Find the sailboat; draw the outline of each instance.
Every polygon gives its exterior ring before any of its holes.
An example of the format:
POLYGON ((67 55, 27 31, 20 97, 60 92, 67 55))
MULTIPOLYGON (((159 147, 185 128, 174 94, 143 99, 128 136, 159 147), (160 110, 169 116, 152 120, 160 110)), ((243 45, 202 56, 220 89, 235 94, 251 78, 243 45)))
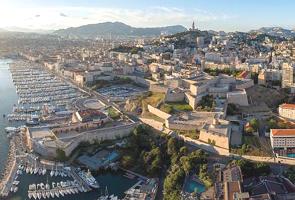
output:
POLYGON ((35 163, 35 167, 33 173, 36 174, 37 174, 38 170, 37 166, 36 165, 36 161, 35 163))
POLYGON ((35 190, 33 193, 34 200, 35 199, 37 199, 37 194, 35 190))
POLYGON ((53 197, 55 196, 53 190, 51 190, 50 193, 51 198, 55 198, 53 197))
POLYGON ((42 175, 45 175, 46 173, 46 168, 44 167, 42 171, 42 175))
POLYGON ((28 197, 30 200, 33 196, 32 192, 30 191, 28 191, 28 197))
POLYGON ((57 165, 56 167, 55 174, 53 175, 58 176, 59 172, 58 174, 57 165))
POLYGON ((54 174, 53 168, 53 166, 52 169, 50 173, 51 178, 54 174))

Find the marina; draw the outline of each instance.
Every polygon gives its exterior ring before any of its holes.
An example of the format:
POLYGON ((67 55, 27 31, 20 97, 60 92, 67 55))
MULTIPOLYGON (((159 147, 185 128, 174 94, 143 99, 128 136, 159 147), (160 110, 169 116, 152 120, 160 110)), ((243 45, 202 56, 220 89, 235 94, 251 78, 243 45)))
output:
POLYGON ((18 102, 13 106, 12 113, 7 115, 7 121, 28 121, 32 124, 37 121, 39 121, 42 116, 42 111, 44 104, 49 105, 55 108, 70 106, 72 102, 78 98, 82 97, 84 95, 75 86, 65 82, 59 78, 43 69, 41 66, 31 64, 31 63, 20 61, 16 61, 10 64, 9 68, 13 82, 15 86, 18 97, 18 102))
MULTIPOLYGON (((3 65, 4 67, 0 66, 0 75, 6 82, 0 87, 2 91, 7 93, 6 99, 10 99, 9 104, 0 105, 0 110, 2 115, 0 127, 1 147, 0 154, 4 153, 0 158, 5 165, 0 166, 1 172, 0 193, 1 199, 17 200, 22 199, 46 199, 79 200, 83 198, 93 200, 110 200, 123 199, 126 195, 127 190, 139 182, 141 178, 125 172, 121 170, 114 172, 106 172, 93 176, 88 169, 81 169, 71 166, 67 166, 63 163, 58 163, 41 159, 28 151, 23 128, 30 123, 41 122, 45 110, 47 113, 54 112, 62 116, 67 113, 72 113, 66 109, 74 100, 84 95, 76 88, 55 78, 50 74, 35 67, 23 67, 19 65, 22 61, 17 61, 17 65, 11 64, 10 71, 6 60, 3 65), (28 81, 19 81, 17 75, 22 76, 22 72, 24 77, 28 81), (43 94, 44 98, 37 92, 43 90, 43 94), (28 78, 27 74, 33 74, 32 78, 28 78), (48 81, 50 76, 55 81, 48 81), (51 95, 50 99, 46 92, 51 95), (49 101, 45 100, 48 96, 49 101), (25 92, 28 89, 30 93, 25 92), (43 82, 43 76, 45 81, 43 82), (6 114, 12 112, 11 114, 6 114)), ((1 95, 0 100, 4 97, 1 95)))

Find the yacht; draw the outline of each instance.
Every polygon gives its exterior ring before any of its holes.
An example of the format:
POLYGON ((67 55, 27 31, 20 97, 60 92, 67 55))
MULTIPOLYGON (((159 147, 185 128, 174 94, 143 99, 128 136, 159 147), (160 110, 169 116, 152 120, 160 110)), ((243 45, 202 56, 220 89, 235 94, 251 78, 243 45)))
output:
POLYGON ((30 174, 33 174, 34 172, 34 170, 32 166, 30 169, 30 174))
POLYGON ((37 194, 35 190, 33 193, 34 200, 35 199, 37 199, 37 194))
POLYGON ((50 192, 48 191, 46 191, 46 198, 50 198, 50 192))
POLYGON ((41 199, 41 192, 37 192, 37 195, 38 199, 41 199))
POLYGON ((54 194, 55 192, 55 197, 56 195, 59 199, 59 194, 58 190, 55 190, 54 194))
POLYGON ((19 129, 15 127, 6 127, 5 129, 6 133, 15 133, 19 132, 19 129))
POLYGON ((55 195, 52 189, 50 192, 51 199, 52 197, 53 199, 55 195))
POLYGON ((35 168, 33 172, 35 174, 37 174, 38 170, 38 169, 35 165, 35 168))
POLYGON ((60 196, 64 196, 64 193, 62 189, 60 191, 59 189, 59 193, 62 195, 60 196))
POLYGON ((45 175, 46 173, 46 168, 43 168, 42 173, 42 175, 45 175))
POLYGON ((89 169, 86 173, 85 171, 80 171, 78 174, 89 186, 96 189, 99 188, 99 185, 96 180, 92 175, 89 169))
POLYGON ((53 167, 50 173, 51 178, 54 174, 54 172, 53 167))
POLYGON ((30 191, 28 191, 28 197, 30 200, 33 196, 33 193, 30 191))

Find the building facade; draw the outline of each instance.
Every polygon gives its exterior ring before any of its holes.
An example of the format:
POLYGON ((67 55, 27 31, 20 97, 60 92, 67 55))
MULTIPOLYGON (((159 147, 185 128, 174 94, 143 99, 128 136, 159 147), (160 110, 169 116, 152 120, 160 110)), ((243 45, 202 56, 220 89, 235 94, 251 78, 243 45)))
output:
POLYGON ((288 104, 284 103, 286 104, 281 104, 279 107, 279 114, 280 116, 291 120, 295 120, 295 104, 288 104))
POLYGON ((281 156, 295 158, 295 129, 271 129, 270 134, 271 145, 273 149, 273 151, 277 156, 281 156))

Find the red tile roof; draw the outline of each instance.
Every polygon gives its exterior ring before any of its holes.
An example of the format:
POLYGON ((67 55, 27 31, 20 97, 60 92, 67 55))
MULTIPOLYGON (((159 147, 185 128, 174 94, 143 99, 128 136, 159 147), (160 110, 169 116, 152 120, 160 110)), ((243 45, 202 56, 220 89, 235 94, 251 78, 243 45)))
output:
POLYGON ((271 129, 271 134, 274 136, 295 136, 295 129, 271 129))
POLYGON ((280 107, 284 109, 295 109, 295 104, 291 104, 283 103, 285 104, 281 104, 280 107))

